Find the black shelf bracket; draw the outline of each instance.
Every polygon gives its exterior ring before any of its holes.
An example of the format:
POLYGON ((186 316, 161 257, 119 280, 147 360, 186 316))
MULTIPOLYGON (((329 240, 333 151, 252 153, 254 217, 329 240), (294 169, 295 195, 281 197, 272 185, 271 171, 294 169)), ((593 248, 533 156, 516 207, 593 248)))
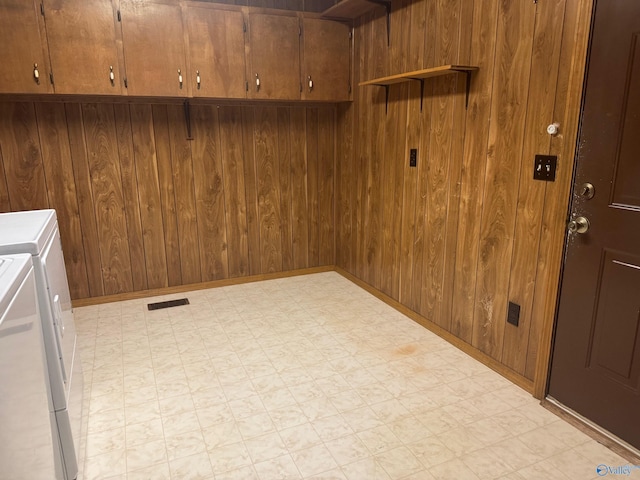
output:
POLYGON ((390 40, 391 18, 391 0, 368 0, 372 3, 385 6, 386 10, 386 16, 387 36, 387 46, 390 47, 390 40))
POLYGON ((373 84, 373 85, 381 87, 384 87, 385 91, 385 114, 389 113, 388 112, 389 89, 389 85, 387 84, 373 84))
POLYGON ((466 81, 465 100, 465 110, 468 109, 469 98, 471 82, 472 70, 457 70, 453 70, 460 73, 464 73, 466 76, 466 81))
POLYGON ((423 108, 424 88, 424 83, 425 79, 423 78, 418 78, 408 77, 409 79, 420 82, 420 112, 422 112, 423 108))
POLYGON ((193 140, 191 125, 190 106, 189 101, 185 100, 183 104, 185 120, 187 132, 187 140, 193 140))

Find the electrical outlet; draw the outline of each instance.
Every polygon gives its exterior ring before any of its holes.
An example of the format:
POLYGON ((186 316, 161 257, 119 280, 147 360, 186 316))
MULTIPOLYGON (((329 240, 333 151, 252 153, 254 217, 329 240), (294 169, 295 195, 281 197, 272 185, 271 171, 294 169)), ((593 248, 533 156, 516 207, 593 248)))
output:
POLYGON ((416 167, 417 165, 417 149, 410 149, 410 167, 416 167))
POLYGON ((507 322, 517 327, 519 326, 520 305, 516 304, 512 302, 509 302, 508 307, 508 311, 507 322))

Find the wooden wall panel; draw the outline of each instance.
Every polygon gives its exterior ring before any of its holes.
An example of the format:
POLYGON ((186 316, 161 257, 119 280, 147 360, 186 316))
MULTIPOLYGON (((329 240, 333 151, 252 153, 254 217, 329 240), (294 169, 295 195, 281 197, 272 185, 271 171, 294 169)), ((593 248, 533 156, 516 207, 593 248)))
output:
POLYGON ((131 105, 131 114, 132 130, 134 149, 134 154, 139 193, 140 211, 142 224, 148 285, 149 288, 161 288, 169 285, 166 258, 165 239, 160 192, 152 110, 151 105, 131 105))
POLYGON ((2 154, 5 161, 4 174, 6 178, 10 201, 11 209, 15 211, 21 210, 42 209, 49 207, 41 150, 38 135, 36 115, 34 105, 27 103, 5 103, 0 106, 0 142, 2 146, 2 154))
MULTIPOLYGON (((131 291, 133 287, 127 229, 125 220, 120 168, 118 160, 117 139, 113 107, 107 104, 85 104, 83 108, 84 130, 87 148, 89 152, 88 160, 93 196, 104 289, 106 295, 131 291)), ((92 251, 87 255, 94 255, 98 252, 92 251)))
POLYGON ((260 235, 260 248, 259 253, 261 274, 282 271, 282 245, 280 224, 280 197, 279 192, 280 182, 279 178, 277 109, 273 107, 257 107, 255 117, 254 143, 258 205, 258 220, 260 235))
POLYGON ((291 175, 292 181, 291 185, 292 197, 292 234, 293 264, 294 268, 305 268, 309 266, 309 215, 307 195, 308 180, 307 173, 307 157, 305 137, 301 133, 307 130, 306 109, 292 109, 290 113, 291 128, 290 133, 291 155, 291 175))
MULTIPOLYGON (((77 199, 79 208, 79 217, 82 230, 82 246, 85 252, 85 256, 89 296, 100 296, 105 294, 104 285, 104 279, 101 261, 98 227, 94 206, 94 201, 89 162, 89 155, 85 138, 83 113, 82 104, 69 104, 64 106, 66 114, 71 156, 73 164, 73 173, 75 178, 77 199)), ((69 283, 78 281, 67 271, 69 283)))
POLYGON ((193 165, 191 151, 191 141, 187 139, 188 135, 182 106, 170 105, 167 109, 169 131, 171 166, 174 188, 175 209, 177 216, 177 224, 181 275, 183 284, 199 283, 202 278, 200 264, 198 230, 193 165))
POLYGON ((228 263, 225 214, 225 201, 223 189, 223 178, 218 110, 215 106, 203 105, 193 107, 193 134, 194 138, 192 142, 193 166, 198 223, 198 229, 200 237, 200 255, 203 281, 217 280, 228 277, 228 263))
POLYGON ((178 104, 5 103, 0 102, 0 209, 57 208, 73 298, 120 293, 301 268, 335 262, 334 224, 336 133, 336 106, 240 106, 192 105, 191 116, 193 140, 188 140, 183 107, 178 104), (314 177, 307 176, 307 157, 314 151, 314 177), (309 251, 313 251, 315 260, 310 261, 309 251))
POLYGON ((80 224, 76 190, 67 131, 65 111, 59 105, 50 103, 36 104, 36 113, 39 119, 38 127, 42 150, 42 156, 50 208, 56 209, 61 238, 66 239, 63 243, 63 251, 66 261, 67 275, 75 280, 69 284, 71 295, 75 298, 89 296, 84 250, 82 246, 82 233, 80 224), (59 172, 68 172, 68 175, 60 175, 59 172))
POLYGON ((171 159, 170 131, 167 114, 167 105, 153 105, 152 110, 154 139, 156 151, 157 168, 165 245, 165 253, 167 269, 167 277, 169 286, 180 285, 182 281, 180 251, 178 233, 174 187, 171 159))
POLYGON ((125 105, 114 105, 115 122, 122 181, 123 197, 125 207, 129 245, 133 287, 134 290, 143 290, 148 288, 145 258, 144 240, 140 210, 137 176, 134 154, 133 139, 129 108, 125 105))
POLYGON ((389 105, 385 113, 384 89, 375 86, 359 87, 354 93, 354 103, 343 110, 355 116, 351 124, 342 110, 338 126, 351 132, 339 132, 338 138, 353 136, 353 145, 343 149, 338 141, 339 157, 351 150, 351 165, 337 165, 336 264, 514 371, 531 380, 543 370, 537 354, 543 311, 549 316, 551 300, 544 298, 546 292, 557 292, 557 266, 546 265, 551 251, 556 252, 561 246, 548 246, 540 239, 551 238, 561 245, 563 202, 557 191, 567 191, 570 178, 562 176, 561 185, 536 183, 530 174, 533 155, 568 148, 574 138, 549 138, 544 132, 549 122, 572 118, 576 113, 564 108, 563 91, 571 93, 575 110, 579 74, 568 75, 573 62, 583 69, 575 41, 577 18, 579 0, 552 0, 545 2, 399 0, 393 3, 391 17, 391 46, 387 46, 383 13, 377 10, 356 20, 354 57, 355 81, 449 63, 476 65, 479 69, 473 74, 467 109, 463 75, 425 81, 422 96, 419 83, 409 84, 405 95, 397 85, 389 87, 389 105), (520 327, 506 326, 507 301, 522 304, 520 327), (406 165, 409 149, 418 147, 418 167, 411 168, 406 165), (344 212, 352 212, 348 222, 343 221, 344 212), (572 80, 573 91, 561 82, 572 80), (394 225, 395 211, 400 221, 394 225))
POLYGON ((244 175, 243 142, 242 133, 242 113, 239 107, 220 107, 219 112, 220 138, 221 148, 225 153, 222 158, 223 172, 225 211, 228 257, 228 270, 230 278, 249 275, 249 262, 246 202, 244 175))

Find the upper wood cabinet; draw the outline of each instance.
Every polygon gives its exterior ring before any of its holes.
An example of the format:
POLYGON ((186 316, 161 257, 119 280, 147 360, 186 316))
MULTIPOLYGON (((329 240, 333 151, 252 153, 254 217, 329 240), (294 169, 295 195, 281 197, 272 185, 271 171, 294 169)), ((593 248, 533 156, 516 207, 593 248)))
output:
POLYGON ((350 62, 351 50, 350 27, 343 23, 319 19, 303 18, 303 67, 301 72, 303 85, 302 96, 303 100, 330 101, 346 101, 350 99, 350 62))
POLYGON ((245 78, 245 55, 244 18, 242 12, 237 10, 226 10, 218 8, 187 6, 184 10, 189 42, 190 75, 188 80, 191 85, 193 97, 246 98, 245 78))
POLYGON ((73 94, 121 95, 123 91, 123 77, 120 69, 116 37, 115 18, 112 2, 108 0, 44 0, 45 21, 54 81, 55 93, 73 94))
POLYGON ((301 87, 300 80, 300 27, 298 17, 273 14, 255 13, 249 12, 249 21, 248 64, 247 74, 248 82, 248 97, 258 99, 299 100, 301 87))
POLYGON ((49 77, 48 52, 43 27, 40 3, 32 0, 0 0, 0 93, 49 93, 53 91, 49 77))
POLYGON ((185 40, 182 19, 181 5, 137 0, 122 0, 120 5, 125 64, 129 95, 146 96, 184 97, 190 96, 185 50, 185 40))

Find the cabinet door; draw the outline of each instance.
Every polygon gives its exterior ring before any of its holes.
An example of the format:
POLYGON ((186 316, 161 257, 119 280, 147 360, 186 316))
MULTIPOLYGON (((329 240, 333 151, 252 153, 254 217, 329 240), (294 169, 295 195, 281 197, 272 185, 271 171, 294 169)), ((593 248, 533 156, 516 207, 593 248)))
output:
POLYGON ((190 67, 190 75, 189 80, 194 97, 246 98, 245 82, 244 19, 241 11, 226 10, 204 7, 186 7, 185 12, 188 29, 190 67))
POLYGON ((152 96, 184 97, 189 95, 184 36, 181 8, 178 4, 167 4, 136 0, 122 0, 120 5, 125 63, 129 95, 152 96))
POLYGON ((65 94, 83 94, 122 95, 122 77, 119 66, 114 13, 111 0, 44 0, 46 28, 54 81, 55 92, 65 94))
POLYGON ((41 29, 41 19, 40 4, 32 0, 0 0, 0 93, 47 93, 52 92, 49 76, 46 39, 41 29))
POLYGON ((325 101, 345 101, 350 99, 350 73, 351 41, 349 37, 350 29, 346 24, 328 20, 304 18, 303 23, 303 56, 302 83, 303 87, 302 98, 306 100, 325 101))
POLYGON ((295 100, 300 100, 300 71, 299 22, 297 17, 272 14, 255 14, 249 14, 249 60, 248 79, 249 85, 248 98, 295 100))

